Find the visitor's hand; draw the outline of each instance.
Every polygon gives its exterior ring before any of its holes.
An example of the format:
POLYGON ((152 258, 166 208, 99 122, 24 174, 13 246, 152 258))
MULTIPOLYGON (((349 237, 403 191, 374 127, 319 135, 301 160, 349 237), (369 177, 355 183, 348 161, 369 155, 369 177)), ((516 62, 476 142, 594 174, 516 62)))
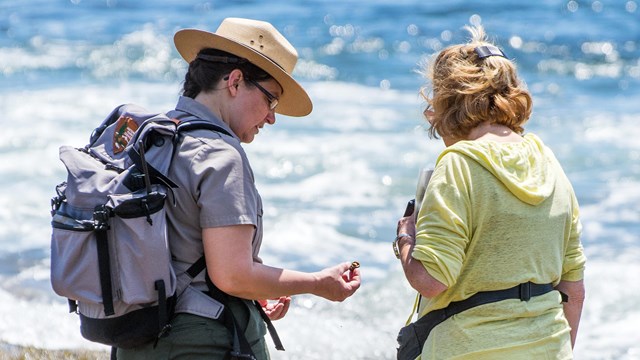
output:
POLYGON ((416 218, 415 209, 415 198, 414 200, 409 201, 405 210, 403 217, 400 218, 398 222, 396 234, 406 234, 412 236, 410 237, 415 237, 415 222, 416 218))
POLYGON ((398 220, 397 230, 397 234, 407 234, 414 238, 415 238, 416 229, 415 228, 416 224, 415 223, 415 217, 413 213, 411 215, 403 217, 398 220))
POLYGON ((291 301, 291 297, 287 296, 283 296, 277 299, 271 299, 278 302, 271 303, 267 300, 258 300, 259 303, 269 318, 269 319, 273 321, 281 319, 285 316, 289 308, 291 301))

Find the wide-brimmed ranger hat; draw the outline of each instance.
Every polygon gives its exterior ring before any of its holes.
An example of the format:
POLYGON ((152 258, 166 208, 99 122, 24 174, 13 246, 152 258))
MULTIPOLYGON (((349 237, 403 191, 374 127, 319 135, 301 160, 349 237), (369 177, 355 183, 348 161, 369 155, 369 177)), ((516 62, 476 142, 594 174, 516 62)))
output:
POLYGON ((194 29, 184 29, 177 32, 174 37, 175 46, 183 58, 189 63, 195 59, 197 55, 202 49, 211 48, 224 51, 246 59, 269 74, 279 83, 283 90, 280 96, 276 112, 287 116, 306 116, 312 111, 312 103, 307 93, 302 87, 291 75, 298 59, 298 54, 294 47, 268 22, 238 18, 225 18, 215 33, 194 29))

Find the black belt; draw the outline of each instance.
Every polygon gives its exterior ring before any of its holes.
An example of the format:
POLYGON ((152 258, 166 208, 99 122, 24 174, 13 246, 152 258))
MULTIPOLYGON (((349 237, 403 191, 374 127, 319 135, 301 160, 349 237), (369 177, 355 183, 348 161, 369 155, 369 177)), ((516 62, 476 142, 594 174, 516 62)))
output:
POLYGON ((510 299, 519 299, 522 301, 529 301, 531 297, 542 295, 554 290, 553 284, 537 284, 529 282, 520 284, 508 289, 493 291, 478 292, 469 298, 461 301, 450 303, 446 308, 432 311, 425 315, 425 317, 430 317, 429 321, 437 321, 442 318, 441 322, 445 320, 449 317, 474 307, 485 304, 510 299))
MULTIPOLYGON (((538 284, 527 282, 508 289, 492 291, 479 292, 464 300, 450 303, 446 308, 431 311, 413 323, 403 328, 400 333, 398 339, 400 344, 402 337, 417 337, 419 344, 424 344, 430 333, 433 328, 447 319, 452 316, 474 307, 485 304, 510 299, 519 299, 523 301, 527 301, 532 297, 539 296, 554 290, 553 284, 538 284)), ((561 292, 563 303, 568 300, 567 296, 561 292)), ((420 352, 423 347, 420 346, 420 352)))

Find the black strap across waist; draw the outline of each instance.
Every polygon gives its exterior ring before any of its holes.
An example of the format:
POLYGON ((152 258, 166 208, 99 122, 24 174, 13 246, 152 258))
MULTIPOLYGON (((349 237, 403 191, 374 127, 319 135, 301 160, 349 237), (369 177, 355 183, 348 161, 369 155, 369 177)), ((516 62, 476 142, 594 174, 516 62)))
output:
MULTIPOLYGON (((225 306, 225 307, 220 319, 231 332, 234 338, 233 343, 232 358, 239 358, 256 359, 248 342, 241 331, 231 310, 228 306, 228 301, 231 296, 225 293, 221 290, 212 282, 207 273, 205 273, 205 279, 209 290, 207 294, 225 306)), ((277 332, 271 321, 258 302, 254 300, 252 302, 256 307, 262 319, 265 323, 268 331, 274 342, 276 349, 281 351, 285 350, 277 332)), ((200 273, 206 269, 206 261, 204 255, 189 267, 186 271, 191 278, 195 278, 200 273)))
POLYGON ((515 285, 514 287, 502 290, 478 292, 469 298, 461 301, 450 303, 446 308, 442 309, 446 318, 474 307, 485 304, 510 299, 519 299, 522 301, 529 301, 531 297, 539 296, 554 290, 553 285, 551 284, 537 284, 530 282, 515 285))
MULTIPOLYGON (((479 292, 464 300, 450 303, 446 308, 431 311, 416 321, 416 333, 422 344, 425 342, 431 330, 436 326, 450 317, 476 306, 509 299, 519 299, 527 302, 530 298, 548 293, 554 289, 553 284, 537 284, 530 282, 515 285, 514 287, 502 290, 479 292)), ((563 297, 563 302, 567 302, 566 295, 561 293, 563 297)))

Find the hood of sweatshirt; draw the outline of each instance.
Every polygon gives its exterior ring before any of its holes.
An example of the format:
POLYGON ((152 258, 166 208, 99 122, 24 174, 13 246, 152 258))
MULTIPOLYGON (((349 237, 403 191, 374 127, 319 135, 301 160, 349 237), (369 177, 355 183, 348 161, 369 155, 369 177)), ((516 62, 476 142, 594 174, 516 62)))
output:
POLYGON ((450 152, 456 152, 472 159, 492 173, 498 179, 518 198, 522 201, 532 205, 536 205, 542 202, 552 194, 556 180, 556 163, 555 158, 551 152, 538 137, 532 134, 528 134, 523 137, 523 142, 509 143, 477 140, 473 141, 460 141, 450 146, 441 154, 439 158, 450 152))

